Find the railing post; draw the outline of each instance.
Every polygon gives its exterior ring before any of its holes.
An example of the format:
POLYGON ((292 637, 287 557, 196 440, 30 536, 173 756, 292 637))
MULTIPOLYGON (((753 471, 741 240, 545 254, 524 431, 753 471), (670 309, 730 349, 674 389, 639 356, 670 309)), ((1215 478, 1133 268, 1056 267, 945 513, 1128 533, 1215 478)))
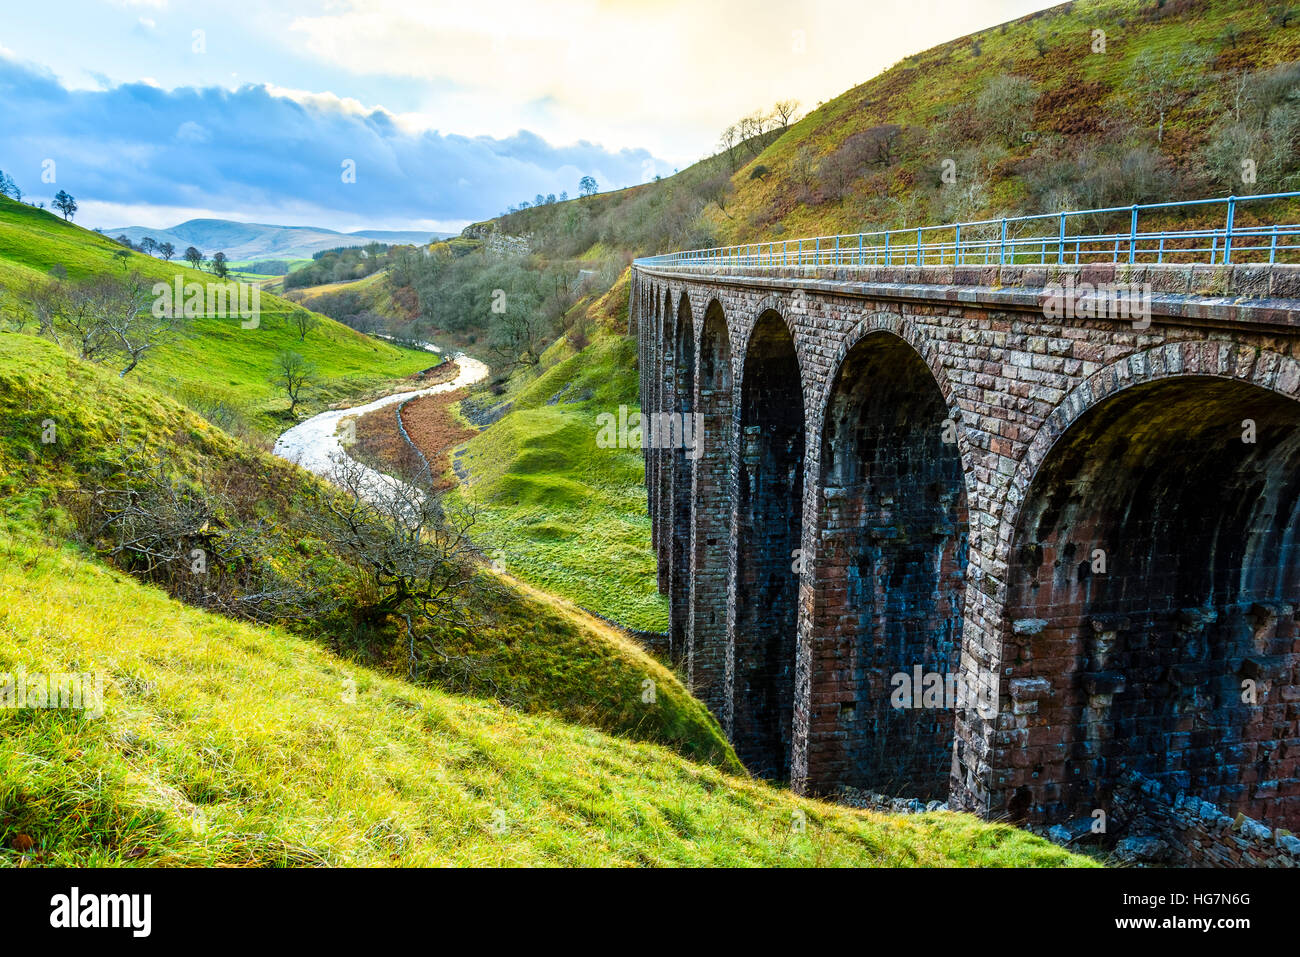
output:
POLYGON ((954 263, 955 267, 961 265, 961 223, 955 225, 955 242, 954 263))
POLYGON ((923 254, 922 247, 922 227, 917 227, 917 265, 918 267, 922 265, 922 258, 923 254))
POLYGON ((1007 234, 1007 221, 1005 217, 1001 219, 1001 235, 1000 258, 1000 264, 1005 266, 1005 258, 1007 234))
POLYGON ((1064 260, 1065 236, 1066 230, 1066 212, 1062 211, 1060 215, 1059 234, 1058 265, 1064 265, 1064 260))
POLYGON ((857 258, 859 267, 863 266, 863 236, 860 232, 858 235, 858 251, 857 258))
POLYGON ((1228 204, 1223 263, 1226 265, 1231 263, 1232 237, 1232 233, 1234 226, 1236 198, 1234 194, 1228 198, 1228 204))
POLYGON ((885 233, 885 264, 887 267, 891 265, 890 238, 890 234, 887 230, 885 233))
POLYGON ((1132 208, 1131 219, 1129 262, 1131 264, 1135 263, 1136 244, 1139 209, 1138 205, 1134 204, 1132 208))
POLYGON ((1270 264, 1274 264, 1276 254, 1278 231, 1278 224, 1273 225, 1270 247, 1270 264))

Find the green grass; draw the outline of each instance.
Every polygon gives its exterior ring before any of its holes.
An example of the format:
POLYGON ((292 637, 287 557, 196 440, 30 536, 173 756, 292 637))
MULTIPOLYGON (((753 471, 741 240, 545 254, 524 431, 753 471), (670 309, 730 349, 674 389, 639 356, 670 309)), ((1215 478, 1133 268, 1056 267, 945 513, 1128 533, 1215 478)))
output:
POLYGON ((688 760, 666 749, 409 685, 339 660, 318 647, 274 629, 256 628, 201 614, 66 550, 8 540, 0 543, 0 670, 97 673, 106 677, 106 714, 98 718, 68 710, 0 710, 0 863, 17 864, 19 834, 35 843, 25 858, 51 866, 173 865, 900 865, 1057 866, 1089 863, 1024 832, 951 813, 892 818, 813 802, 688 760))
POLYGON ((893 818, 807 800, 737 775, 729 749, 716 767, 683 755, 718 732, 672 675, 636 648, 586 625, 575 613, 523 593, 502 603, 495 614, 507 624, 487 640, 510 645, 501 673, 536 698, 534 713, 415 685, 331 652, 324 640, 225 619, 184 606, 66 544, 69 520, 60 503, 103 460, 120 429, 170 452, 196 482, 228 459, 246 455, 264 467, 267 485, 310 478, 237 442, 164 397, 91 366, 30 335, 2 334, 0 352, 0 672, 95 674, 106 682, 104 715, 49 709, 0 709, 0 863, 57 865, 905 865, 1058 866, 1090 863, 1024 832, 955 813, 893 818), (46 419, 55 421, 57 442, 40 441, 46 419), (653 702, 641 696, 647 678, 657 686, 653 702), (678 751, 650 741, 668 737, 678 751))
POLYGON ((633 629, 664 631, 668 623, 667 600, 657 591, 641 450, 597 447, 597 416, 627 404, 629 412, 639 411, 635 343, 626 337, 603 330, 580 355, 559 344, 544 358, 551 363, 540 375, 516 379, 511 412, 467 443, 460 462, 470 475, 465 493, 487 506, 474 536, 486 553, 496 552, 510 574, 633 629), (547 404, 558 393, 562 393, 556 404, 547 404))
MULTIPOLYGON (((209 318, 189 320, 177 336, 149 355, 130 376, 203 409, 222 403, 248 422, 257 435, 268 440, 290 425, 282 415, 288 404, 271 381, 276 356, 286 348, 300 353, 315 365, 319 384, 302 410, 312 413, 348 395, 377 387, 430 366, 428 353, 401 349, 360 334, 324 316, 302 343, 287 321, 295 305, 265 292, 261 296, 261 319, 257 329, 243 329, 239 319, 209 318)), ((113 255, 123 248, 110 239, 67 222, 50 213, 0 197, 0 285, 16 297, 33 280, 43 281, 51 269, 60 264, 72 280, 133 270, 156 282, 173 282, 177 275, 202 284, 215 279, 184 264, 132 253, 125 266, 113 255)))
MULTIPOLYGON (((321 550, 301 536, 298 503, 316 481, 289 464, 246 447, 164 397, 67 356, 51 344, 31 336, 0 333, 0 496, 0 526, 17 535, 48 539, 68 526, 64 507, 68 494, 108 468, 120 434, 169 454, 177 471, 198 484, 215 484, 234 470, 258 476, 266 501, 261 518, 278 529, 274 561, 301 581, 321 550), (56 443, 40 441, 45 422, 52 422, 56 443)), ((594 621, 577 617, 538 596, 483 582, 476 590, 472 626, 428 634, 448 654, 475 664, 472 682, 453 670, 436 673, 443 684, 498 698, 523 711, 549 713, 638 739, 662 742, 688 755, 738 770, 739 766, 717 723, 671 672, 636 645, 594 621), (660 705, 650 713, 639 704, 645 680, 655 681, 660 705)), ((405 649, 391 625, 377 634, 361 632, 347 618, 329 617, 302 625, 301 633, 368 665, 405 675, 405 649)), ((350 587, 341 570, 333 587, 345 598, 350 587)))

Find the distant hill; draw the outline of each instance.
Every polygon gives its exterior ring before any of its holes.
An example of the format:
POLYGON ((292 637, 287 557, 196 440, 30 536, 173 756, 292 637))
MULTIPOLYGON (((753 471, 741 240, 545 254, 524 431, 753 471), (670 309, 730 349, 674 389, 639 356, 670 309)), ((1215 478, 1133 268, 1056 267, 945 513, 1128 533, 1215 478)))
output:
POLYGON ((192 244, 208 255, 223 250, 229 259, 236 262, 267 258, 306 259, 318 251, 344 246, 378 242, 389 244, 422 244, 454 234, 416 231, 365 230, 348 233, 317 227, 301 227, 248 223, 217 219, 195 219, 165 229, 131 226, 103 230, 112 239, 124 234, 135 244, 148 235, 159 242, 171 242, 179 253, 192 244))

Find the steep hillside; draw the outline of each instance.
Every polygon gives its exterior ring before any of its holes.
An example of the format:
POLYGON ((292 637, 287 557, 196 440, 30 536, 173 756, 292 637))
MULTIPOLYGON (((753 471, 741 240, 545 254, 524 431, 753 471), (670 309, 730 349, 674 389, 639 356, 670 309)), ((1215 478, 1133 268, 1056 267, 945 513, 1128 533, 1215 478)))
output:
MULTIPOLYGON (((288 403, 271 380, 277 355, 284 350, 296 351, 315 366, 317 383, 303 408, 316 410, 349 394, 381 386, 395 378, 407 376, 432 364, 427 353, 396 348, 361 334, 323 316, 303 341, 289 321, 297 306, 277 296, 262 293, 257 328, 244 329, 240 319, 213 316, 186 320, 176 336, 165 342, 130 374, 224 423, 236 420, 262 439, 272 437, 286 426, 279 415, 288 403)), ((0 294, 6 293, 10 309, 22 310, 24 292, 30 283, 48 283, 50 271, 61 268, 72 281, 100 275, 121 275, 133 270, 152 282, 212 282, 214 277, 177 262, 166 262, 138 253, 126 253, 115 241, 67 222, 50 213, 0 197, 0 294)))
MULTIPOLYGON (((28 688, 47 675, 86 674, 103 680, 103 709, 0 708, 0 860, 7 864, 94 865, 786 864, 1056 866, 1089 863, 1024 832, 951 813, 892 818, 809 801, 627 737, 663 738, 690 753, 683 734, 710 728, 670 674, 631 647, 598 646, 607 638, 586 633, 587 651, 556 636, 545 604, 522 608, 534 644, 500 674, 553 701, 581 693, 589 713, 613 697, 640 714, 636 725, 613 721, 622 738, 566 721, 411 684, 328 651, 324 637, 223 618, 180 603, 64 542, 74 526, 76 489, 102 473, 120 431, 174 457, 194 482, 250 458, 271 498, 283 484, 310 481, 295 470, 248 450, 166 399, 81 362, 34 336, 0 335, 0 673, 23 673, 28 688), (527 658, 550 651, 546 671, 529 670, 527 658)), ((309 541, 298 542, 302 554, 321 556, 309 541)))
POLYGON ((610 318, 626 310, 627 284, 624 280, 602 301, 581 304, 593 330, 593 342, 581 352, 562 339, 549 351, 541 374, 517 376, 503 395, 474 397, 468 406, 506 412, 498 422, 465 444, 456 461, 466 478, 464 495, 488 506, 474 537, 514 575, 631 628, 652 631, 667 630, 667 600, 657 592, 644 485, 644 469, 640 449, 598 447, 597 416, 625 404, 636 408, 636 352, 634 344, 611 328, 610 318))
POLYGON ((350 664, 278 630, 250 627, 196 612, 65 550, 6 539, 0 543, 0 670, 103 673, 106 687, 103 718, 73 711, 0 709, 0 861, 54 866, 269 865, 742 865, 1057 866, 1089 863, 1025 832, 952 813, 893 818, 808 801, 689 761, 662 748, 409 685, 350 664))
MULTIPOLYGON (((408 673, 408 650, 394 623, 362 614, 370 589, 337 554, 308 531, 315 481, 293 466, 239 443, 164 397, 70 357, 41 338, 0 333, 0 528, 15 537, 57 545, 72 538, 87 501, 82 491, 122 484, 122 447, 162 453, 175 473, 197 490, 246 490, 250 505, 221 505, 212 526, 236 533, 254 526, 266 526, 265 542, 237 563, 264 567, 256 591, 303 590, 311 601, 311 614, 291 625, 299 634, 358 663, 400 675, 408 673)), ((700 760, 739 770, 738 764, 715 721, 670 672, 634 644, 595 622, 494 581, 485 573, 465 590, 466 622, 420 628, 422 681, 502 701, 521 711, 544 712, 634 738, 664 743, 700 760), (645 681, 654 681, 656 705, 648 710, 642 702, 645 681)), ((122 591, 123 610, 132 600, 122 591)))
POLYGON ((654 184, 511 214, 475 229, 525 236, 544 254, 601 245, 626 255, 776 239, 1215 195, 1264 193, 1300 188, 1300 16, 1288 5, 1244 0, 1078 0, 919 53, 808 113, 757 152, 739 147, 654 184), (1243 160, 1252 160, 1253 178, 1243 178, 1243 160), (724 187, 716 175, 719 164, 730 178, 724 187))

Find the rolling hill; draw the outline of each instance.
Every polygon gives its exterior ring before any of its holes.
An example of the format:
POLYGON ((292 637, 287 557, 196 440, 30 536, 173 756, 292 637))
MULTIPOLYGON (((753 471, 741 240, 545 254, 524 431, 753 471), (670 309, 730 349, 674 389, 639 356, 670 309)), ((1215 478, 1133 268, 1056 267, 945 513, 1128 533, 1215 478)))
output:
MULTIPOLYGON (((318 324, 302 341, 288 320, 301 307, 271 294, 261 295, 258 328, 245 330, 240 322, 212 315, 188 320, 178 335, 165 342, 130 374, 224 422, 233 423, 261 440, 269 440, 288 426, 280 415, 287 404, 271 380, 277 354, 288 349, 302 354, 317 369, 318 387, 304 409, 311 412, 351 394, 379 387, 430 366, 428 353, 400 349, 359 333, 321 315, 318 324)), ((134 270, 150 280, 169 283, 177 281, 207 283, 214 278, 183 263, 167 262, 135 252, 117 259, 124 249, 111 239, 65 221, 48 212, 0 196, 0 291, 7 291, 12 304, 19 307, 27 284, 47 282, 50 271, 62 268, 71 280, 134 270)))
POLYGON ((363 245, 372 242, 394 245, 408 244, 421 245, 453 234, 419 231, 364 230, 345 233, 319 227, 278 226, 217 219, 194 219, 166 229, 133 226, 102 230, 104 234, 113 238, 124 235, 137 245, 146 236, 161 242, 171 242, 179 252, 192 245, 209 255, 222 250, 232 262, 258 259, 309 259, 313 253, 332 248, 363 245))

